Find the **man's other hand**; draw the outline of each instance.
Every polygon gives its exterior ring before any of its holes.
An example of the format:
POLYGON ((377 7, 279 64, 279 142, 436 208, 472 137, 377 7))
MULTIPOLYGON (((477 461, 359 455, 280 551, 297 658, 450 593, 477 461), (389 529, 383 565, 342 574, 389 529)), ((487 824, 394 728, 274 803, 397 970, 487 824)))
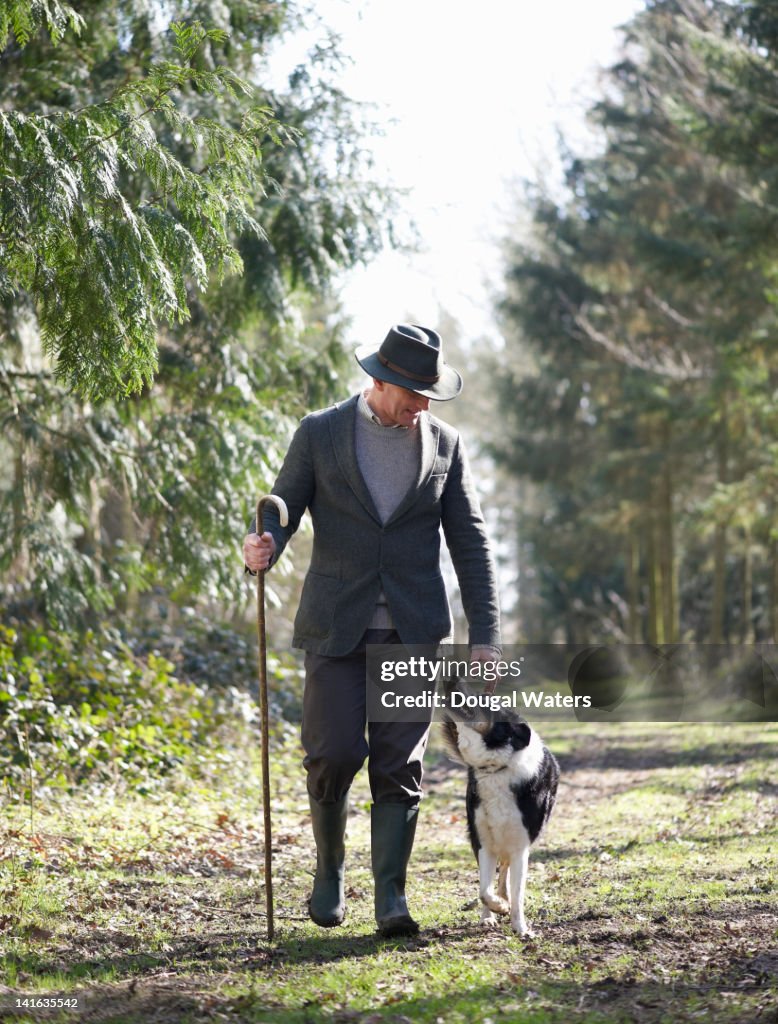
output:
POLYGON ((261 536, 254 533, 247 535, 244 541, 243 550, 244 562, 251 572, 255 573, 266 569, 275 553, 276 547, 274 539, 269 532, 265 532, 261 536))

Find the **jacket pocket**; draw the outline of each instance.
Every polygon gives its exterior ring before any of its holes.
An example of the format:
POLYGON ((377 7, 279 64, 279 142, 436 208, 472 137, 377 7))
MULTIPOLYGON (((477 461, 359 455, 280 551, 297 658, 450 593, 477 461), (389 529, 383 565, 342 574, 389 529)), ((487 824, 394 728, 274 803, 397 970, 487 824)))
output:
POLYGON ((448 479, 448 473, 433 473, 428 479, 425 490, 434 500, 438 500, 442 494, 448 479))
POLYGON ((450 632, 452 625, 451 615, 447 597, 445 582, 441 574, 438 573, 418 581, 414 581, 414 603, 417 609, 419 620, 424 623, 426 632, 437 639, 441 638, 450 632))
POLYGON ((326 576, 310 571, 306 574, 295 622, 295 633, 308 637, 325 638, 331 631, 335 615, 337 599, 343 587, 343 581, 337 578, 326 576))

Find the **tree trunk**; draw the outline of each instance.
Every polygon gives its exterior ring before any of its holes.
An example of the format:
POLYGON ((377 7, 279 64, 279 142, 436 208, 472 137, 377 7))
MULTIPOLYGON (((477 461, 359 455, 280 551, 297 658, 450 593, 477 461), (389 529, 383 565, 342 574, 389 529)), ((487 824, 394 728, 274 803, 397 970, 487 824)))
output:
MULTIPOLYGON (((727 526, 720 523, 715 527, 714 542, 714 562, 713 595, 711 614, 710 644, 720 644, 726 642, 724 634, 724 619, 726 591, 727 526)), ((722 396, 721 417, 716 442, 717 472, 718 483, 726 483, 728 478, 728 447, 727 442, 728 424, 726 396, 722 396)))
POLYGON ((741 635, 743 644, 752 644, 754 640, 753 617, 753 562, 750 526, 744 530, 744 541, 745 545, 744 556, 743 591, 743 618, 741 635))
MULTIPOLYGON (((115 554, 122 550, 132 549, 137 545, 137 528, 133 512, 131 490, 126 475, 122 471, 121 482, 106 491, 100 507, 97 528, 109 551, 115 554)), ((125 591, 116 595, 117 608, 123 613, 131 615, 137 608, 137 586, 130 581, 125 591)))
POLYGON ((12 500, 13 557, 14 571, 13 575, 18 579, 26 579, 29 566, 29 560, 27 546, 24 537, 24 530, 27 520, 27 496, 26 467, 23 441, 20 435, 18 439, 19 448, 14 460, 14 478, 12 500))
POLYGON ((774 643, 778 642, 778 538, 773 537, 770 542, 770 552, 771 582, 769 598, 770 602, 768 618, 769 640, 774 643))
POLYGON ((658 523, 654 507, 650 510, 647 536, 648 612, 647 632, 649 643, 656 645, 664 644, 664 626, 662 612, 662 599, 663 585, 660 552, 660 539, 658 535, 658 523))
POLYGON ((725 597, 726 570, 727 531, 725 526, 721 525, 716 527, 714 537, 714 572, 710 640, 711 644, 720 644, 724 642, 724 632, 723 628, 725 597))
POLYGON ((664 643, 677 643, 680 636, 678 598, 678 586, 674 539, 673 490, 672 468, 670 456, 670 447, 671 441, 669 424, 665 424, 663 430, 663 468, 660 484, 658 524, 659 558, 662 580, 662 618, 664 643))
POLYGON ((101 484, 98 478, 92 478, 90 482, 88 500, 89 504, 87 521, 85 527, 83 539, 79 544, 79 548, 89 553, 96 561, 99 567, 102 560, 102 505, 101 484))
MULTIPOLYGON (((122 472, 121 509, 122 535, 127 545, 133 550, 137 545, 137 532, 132 503, 132 494, 126 474, 122 472)), ((133 617, 137 610, 138 596, 137 586, 130 575, 122 605, 122 609, 128 616, 133 617)))
POLYGON ((639 537, 634 527, 630 526, 627 537, 626 556, 626 583, 628 607, 628 617, 627 630, 630 643, 638 644, 642 642, 642 632, 639 612, 640 586, 639 572, 640 564, 639 537))

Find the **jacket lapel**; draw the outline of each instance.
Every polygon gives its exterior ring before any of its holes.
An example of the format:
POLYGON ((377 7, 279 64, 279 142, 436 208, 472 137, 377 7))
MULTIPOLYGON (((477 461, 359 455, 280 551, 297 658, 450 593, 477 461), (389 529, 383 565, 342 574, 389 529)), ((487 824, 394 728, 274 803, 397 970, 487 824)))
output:
POLYGON ((437 454, 439 439, 439 427, 435 424, 431 423, 428 415, 424 413, 420 417, 419 426, 421 437, 421 456, 418 475, 416 480, 387 521, 387 526, 403 515, 416 501, 431 475, 437 454))
POLYGON ((370 516, 380 524, 381 520, 364 479, 360 471, 356 455, 355 438, 355 418, 358 413, 357 408, 358 396, 354 396, 338 407, 338 415, 331 420, 331 437, 338 466, 357 498, 370 516))

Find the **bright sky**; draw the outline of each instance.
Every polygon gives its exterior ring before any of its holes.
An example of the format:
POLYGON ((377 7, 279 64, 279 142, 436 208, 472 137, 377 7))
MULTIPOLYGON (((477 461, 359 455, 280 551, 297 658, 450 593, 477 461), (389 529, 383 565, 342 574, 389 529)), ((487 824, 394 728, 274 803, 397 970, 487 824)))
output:
POLYGON ((442 0, 317 0, 316 13, 342 36, 341 49, 354 60, 339 82, 348 96, 378 104, 377 114, 385 125, 386 136, 372 141, 379 165, 392 183, 411 190, 405 206, 417 225, 425 250, 411 257, 389 252, 348 276, 341 296, 353 323, 347 340, 355 344, 382 338, 389 325, 412 314, 422 324, 435 327, 444 308, 462 324, 464 340, 496 333, 491 318, 491 296, 500 283, 500 242, 513 221, 519 180, 528 178, 558 181, 557 130, 573 142, 587 138, 583 115, 589 100, 597 97, 596 70, 615 59, 619 37, 616 28, 644 6, 640 0, 481 0, 476 4, 442 0))

